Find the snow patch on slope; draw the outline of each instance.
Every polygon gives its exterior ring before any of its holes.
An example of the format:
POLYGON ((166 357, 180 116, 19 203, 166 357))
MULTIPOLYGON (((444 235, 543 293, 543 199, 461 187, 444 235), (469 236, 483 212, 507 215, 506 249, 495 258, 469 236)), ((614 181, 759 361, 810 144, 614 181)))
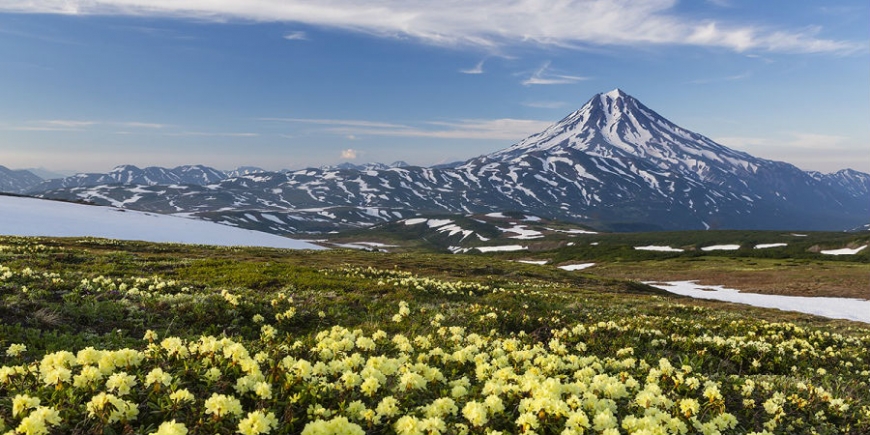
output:
POLYGON ((823 254, 830 255, 853 255, 858 253, 868 247, 865 245, 857 248, 846 248, 830 250, 825 250, 819 251, 823 254))
POLYGON ((722 286, 702 286, 693 281, 676 281, 672 282, 645 282, 645 284, 676 294, 703 299, 709 299, 747 304, 754 306, 801 312, 831 318, 852 320, 870 323, 870 301, 857 299, 822 297, 804 297, 743 293, 735 289, 726 288, 722 286))
POLYGON ((0 234, 23 236, 69 237, 97 237, 124 240, 134 240, 163 243, 174 243, 228 246, 256 246, 292 249, 325 249, 316 245, 267 233, 237 228, 206 221, 106 207, 86 205, 30 198, 0 196, 0 234))

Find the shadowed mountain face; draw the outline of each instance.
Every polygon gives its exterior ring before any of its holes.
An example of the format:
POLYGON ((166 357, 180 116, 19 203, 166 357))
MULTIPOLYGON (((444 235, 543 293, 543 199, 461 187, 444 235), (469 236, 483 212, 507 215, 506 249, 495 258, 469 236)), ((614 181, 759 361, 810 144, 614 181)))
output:
MULTIPOLYGON (((478 213, 510 210, 616 230, 649 229, 700 229, 704 228, 842 230, 865 224, 870 216, 870 175, 847 169, 833 174, 808 173, 786 163, 761 159, 723 146, 703 136, 677 126, 619 89, 594 96, 581 108, 541 132, 503 150, 448 167, 422 168, 403 165, 323 168, 286 172, 236 174, 229 178, 208 181, 157 183, 124 182, 66 185, 41 189, 44 196, 86 200, 160 212, 197 214, 213 220, 274 232, 320 231, 351 226, 363 226, 422 213, 478 213)), ((209 168, 197 167, 204 175, 209 168)))
POLYGON ((0 192, 9 193, 23 193, 42 183, 43 179, 27 170, 13 170, 9 169, 4 166, 0 166, 0 192))

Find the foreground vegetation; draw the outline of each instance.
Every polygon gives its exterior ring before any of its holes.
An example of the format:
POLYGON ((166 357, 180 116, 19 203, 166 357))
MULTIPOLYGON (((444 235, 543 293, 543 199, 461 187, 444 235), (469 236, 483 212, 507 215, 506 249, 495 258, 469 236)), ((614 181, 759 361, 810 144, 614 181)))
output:
POLYGON ((676 298, 640 285, 482 257, 344 252, 314 252, 196 247, 107 241, 1 238, 0 255, 0 432, 27 434, 65 433, 202 434, 586 434, 870 434, 870 331, 860 324, 676 298))

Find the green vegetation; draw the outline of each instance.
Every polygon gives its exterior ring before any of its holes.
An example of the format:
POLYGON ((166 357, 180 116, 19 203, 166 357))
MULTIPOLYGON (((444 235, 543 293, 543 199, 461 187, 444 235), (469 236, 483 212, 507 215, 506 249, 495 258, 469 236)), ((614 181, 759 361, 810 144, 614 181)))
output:
POLYGON ((864 325, 797 314, 677 298, 636 283, 477 256, 416 253, 316 252, 186 246, 97 240, 0 238, 0 433, 152 434, 447 434, 859 434, 870 433, 870 330, 864 325))
MULTIPOLYGON (((422 223, 407 225, 401 220, 368 228, 327 235, 329 242, 340 244, 347 243, 374 242, 390 245, 387 250, 395 252, 451 252, 451 248, 467 248, 502 245, 523 245, 527 250, 485 254, 502 258, 545 258, 557 263, 578 258, 594 261, 636 261, 672 258, 728 257, 860 262, 870 264, 870 249, 865 249, 855 255, 839 256, 821 254, 823 250, 854 248, 870 244, 870 233, 763 231, 737 230, 614 233, 580 233, 591 229, 576 224, 546 220, 524 220, 521 214, 505 213, 506 218, 495 218, 488 216, 433 215, 423 217, 450 223, 464 230, 473 231, 472 235, 448 231, 422 223), (682 252, 663 252, 636 250, 636 246, 669 246, 682 252), (536 236, 529 238, 516 238, 517 233, 506 230, 519 225, 536 236), (739 245, 739 249, 704 251, 703 248, 715 245, 739 245), (757 250, 755 246, 774 245, 778 245, 757 250)), ((472 249, 469 253, 474 254, 478 252, 472 249)))

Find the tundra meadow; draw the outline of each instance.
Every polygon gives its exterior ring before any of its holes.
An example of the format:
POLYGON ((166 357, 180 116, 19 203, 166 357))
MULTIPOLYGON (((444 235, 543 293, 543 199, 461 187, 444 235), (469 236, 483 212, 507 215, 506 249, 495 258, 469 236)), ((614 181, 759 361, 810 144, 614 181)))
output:
POLYGON ((0 238, 0 434, 343 434, 437 435, 578 434, 870 434, 870 330, 864 325, 674 297, 638 284, 472 256, 289 251, 152 244, 91 239, 0 238))

